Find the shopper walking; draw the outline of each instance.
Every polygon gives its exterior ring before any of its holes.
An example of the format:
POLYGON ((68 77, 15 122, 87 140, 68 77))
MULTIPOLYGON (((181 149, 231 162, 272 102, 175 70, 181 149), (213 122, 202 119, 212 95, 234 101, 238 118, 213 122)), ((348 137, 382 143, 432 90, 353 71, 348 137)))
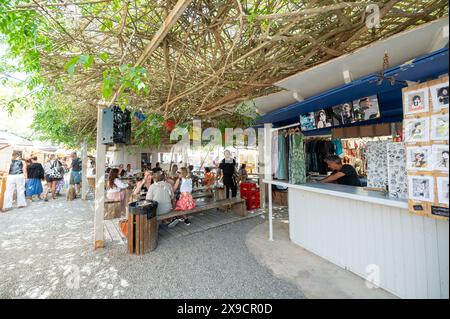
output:
POLYGON ((13 199, 14 191, 16 191, 17 201, 17 207, 20 208, 27 206, 25 195, 25 185, 27 176, 26 171, 26 166, 24 161, 23 161, 19 152, 13 152, 10 166, 6 184, 6 188, 5 192, 4 199, 3 211, 7 211, 11 209, 13 204, 13 199))
POLYGON ((52 195, 52 199, 56 199, 56 194, 57 190, 56 188, 59 181, 63 180, 64 176, 64 169, 60 161, 56 157, 55 155, 51 154, 47 162, 44 166, 45 179, 47 184, 43 197, 45 201, 49 201, 48 200, 47 196, 50 191, 52 195))
POLYGON ((43 166, 39 163, 37 157, 35 156, 31 158, 31 164, 27 168, 27 175, 28 179, 26 183, 26 196, 28 200, 33 201, 33 196, 37 195, 39 198, 43 191, 42 180, 44 180, 45 175, 43 166))
POLYGON ((228 199, 230 196, 230 190, 233 198, 237 197, 237 188, 236 175, 235 177, 236 171, 236 160, 232 158, 231 153, 228 149, 224 153, 225 157, 219 165, 219 167, 222 172, 223 179, 223 183, 226 189, 226 198, 228 199))

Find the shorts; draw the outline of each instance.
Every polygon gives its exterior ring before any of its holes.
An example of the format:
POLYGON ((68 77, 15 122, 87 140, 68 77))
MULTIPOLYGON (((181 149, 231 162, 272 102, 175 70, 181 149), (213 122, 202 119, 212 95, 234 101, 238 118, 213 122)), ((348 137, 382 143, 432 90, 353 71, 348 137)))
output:
POLYGON ((70 180, 70 185, 76 185, 81 184, 82 178, 82 172, 80 171, 71 171, 70 180))

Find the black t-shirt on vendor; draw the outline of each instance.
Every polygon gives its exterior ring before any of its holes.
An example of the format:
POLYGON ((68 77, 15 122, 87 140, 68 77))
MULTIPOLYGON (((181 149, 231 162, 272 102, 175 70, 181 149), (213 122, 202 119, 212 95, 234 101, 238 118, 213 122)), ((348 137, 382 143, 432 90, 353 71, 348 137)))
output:
MULTIPOLYGON (((344 185, 355 186, 361 186, 361 183, 357 173, 354 167, 350 165, 346 164, 344 164, 339 172, 340 172, 346 175, 342 177, 337 180, 337 183, 344 185)), ((338 173, 338 171, 334 171, 333 174, 338 173)))

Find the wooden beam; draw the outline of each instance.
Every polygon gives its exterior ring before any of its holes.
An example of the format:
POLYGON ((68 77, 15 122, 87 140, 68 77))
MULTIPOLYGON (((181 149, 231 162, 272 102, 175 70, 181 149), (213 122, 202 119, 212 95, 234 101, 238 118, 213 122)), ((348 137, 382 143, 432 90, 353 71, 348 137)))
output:
MULTIPOLYGON (((147 45, 138 59, 135 64, 135 67, 141 66, 152 53, 157 49, 171 29, 176 23, 183 13, 193 0, 179 0, 175 6, 165 19, 163 24, 153 37, 151 41, 147 45)), ((122 84, 118 91, 114 95, 109 104, 112 105, 115 101, 124 88, 122 84)))
POLYGON ((103 248, 104 246, 104 213, 105 191, 105 173, 106 151, 106 145, 102 144, 102 128, 103 112, 103 108, 99 106, 97 114, 97 134, 96 157, 96 178, 95 201, 94 226, 94 249, 103 248))

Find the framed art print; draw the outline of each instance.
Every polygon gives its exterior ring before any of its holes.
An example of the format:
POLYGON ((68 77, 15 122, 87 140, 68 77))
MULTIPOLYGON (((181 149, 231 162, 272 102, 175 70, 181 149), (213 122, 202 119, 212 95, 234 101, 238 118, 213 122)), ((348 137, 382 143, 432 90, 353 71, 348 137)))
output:
POLYGON ((413 176, 409 175, 408 178, 408 189, 409 199, 419 201, 434 202, 434 176, 413 176))
POLYGON ((433 145, 432 146, 432 154, 433 170, 437 171, 448 172, 449 170, 449 145, 439 144, 435 144, 433 145))
POLYGON ((406 162, 407 170, 412 171, 416 170, 419 171, 429 171, 433 170, 432 155, 432 150, 431 146, 423 146, 419 147, 407 147, 407 158, 406 162))
POLYGON ((405 115, 409 115, 429 112, 429 99, 428 88, 423 88, 425 89, 420 89, 413 91, 404 92, 404 97, 403 99, 405 107, 404 111, 405 115))
POLYGON ((405 142, 409 143, 420 142, 429 142, 430 138, 430 121, 428 117, 421 118, 409 119, 404 120, 404 130, 405 142))
POLYGON ((449 83, 447 80, 447 82, 435 85, 430 87, 431 94, 433 106, 433 111, 439 111, 445 108, 449 108, 449 83))
POLYGON ((433 115, 431 118, 431 139, 437 141, 441 141, 448 140, 449 138, 449 115, 448 113, 446 114, 441 114, 433 115))
POLYGON ((448 207, 449 203, 449 177, 436 177, 437 186, 438 200, 439 204, 447 205, 448 207))

